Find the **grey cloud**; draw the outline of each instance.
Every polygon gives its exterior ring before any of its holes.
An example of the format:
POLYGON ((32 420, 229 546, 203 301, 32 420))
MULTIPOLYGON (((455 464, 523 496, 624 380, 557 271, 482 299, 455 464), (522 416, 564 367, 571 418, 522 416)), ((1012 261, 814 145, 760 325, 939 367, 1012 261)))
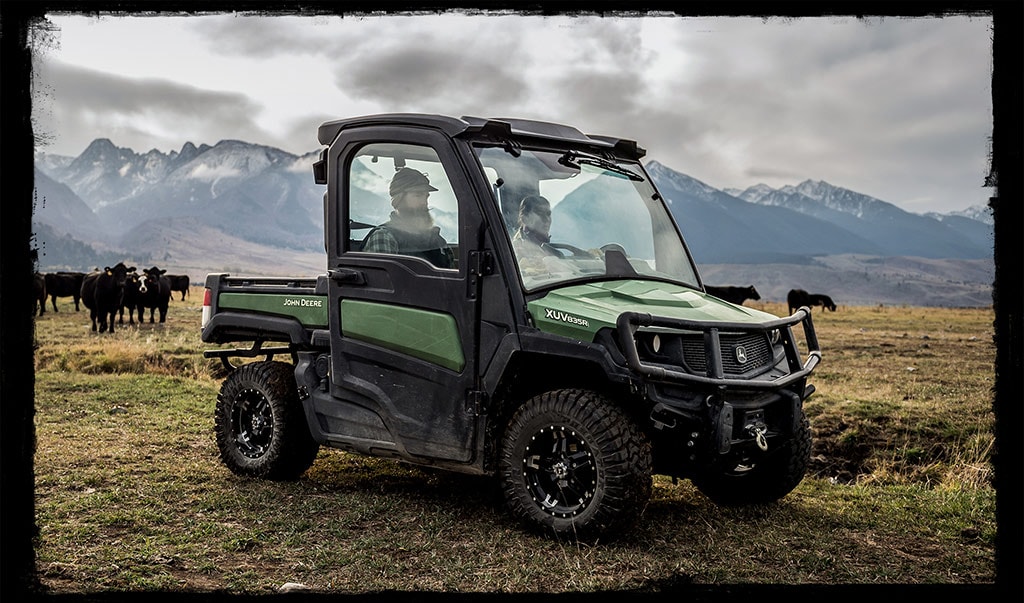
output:
POLYGON ((100 135, 125 146, 135 117, 158 115, 182 130, 167 146, 179 147, 183 139, 213 143, 220 137, 239 138, 300 152, 316 149, 315 131, 320 122, 360 111, 425 111, 456 115, 511 116, 567 122, 587 132, 632 138, 649 150, 649 157, 719 187, 744 187, 767 179, 772 186, 818 178, 890 201, 934 197, 944 206, 963 207, 986 195, 973 187, 986 173, 984 134, 991 129, 990 63, 978 59, 990 52, 989 19, 942 21, 938 18, 691 19, 670 17, 672 28, 658 28, 657 36, 673 36, 672 47, 683 50, 678 68, 660 62, 643 21, 630 16, 557 18, 514 16, 444 19, 347 15, 342 19, 323 17, 324 27, 308 26, 316 17, 304 17, 302 28, 290 17, 195 19, 204 50, 254 59, 298 54, 310 56, 311 76, 331 82, 349 99, 299 108, 284 126, 286 144, 258 129, 253 121, 261 108, 240 94, 201 90, 155 80, 96 79, 99 73, 75 72, 86 86, 68 107, 60 90, 49 91, 63 139, 72 133, 81 134, 80 149, 100 135), (958 176, 972 185, 956 184, 958 176))
POLYGON ((318 128, 324 122, 342 118, 350 115, 318 113, 306 115, 290 123, 284 136, 284 140, 288 141, 287 145, 280 145, 284 149, 297 154, 303 154, 319 150, 321 146, 317 139, 318 128))
MULTIPOLYGON (((281 54, 315 54, 322 52, 323 44, 330 44, 331 36, 327 27, 323 28, 323 36, 310 37, 310 28, 305 28, 300 32, 293 27, 294 19, 289 16, 271 13, 264 15, 257 14, 226 19, 196 19, 195 32, 201 35, 211 51, 250 58, 263 58, 281 54)), ((311 19, 314 17, 302 17, 302 19, 311 19)))
POLYGON ((586 116, 586 119, 601 122, 617 122, 620 129, 627 124, 634 127, 636 121, 649 119, 642 112, 642 98, 645 93, 643 79, 638 73, 627 71, 582 71, 568 74, 558 79, 554 89, 557 90, 558 110, 554 112, 569 116, 586 116))
POLYGON ((369 55, 364 52, 362 60, 339 66, 334 74, 337 84, 349 97, 381 102, 384 106, 401 107, 405 110, 427 103, 437 105, 451 100, 460 105, 469 97, 477 105, 502 104, 519 101, 529 90, 520 73, 510 69, 496 57, 477 55, 464 49, 446 48, 433 48, 420 46, 387 48, 369 55))
MULTIPOLYGON (((978 58, 991 52, 986 20, 945 22, 933 18, 864 20, 802 19, 744 28, 742 44, 738 21, 720 20, 706 30, 680 28, 677 41, 697 58, 682 78, 664 83, 678 96, 681 116, 704 123, 685 151, 695 165, 690 174, 707 177, 711 185, 746 187, 760 178, 795 181, 813 177, 856 189, 877 186, 874 194, 893 189, 891 202, 929 197, 945 206, 963 207, 984 198, 986 191, 955 184, 964 171, 985 172, 977 160, 984 143, 977 138, 990 124, 991 95, 987 63, 979 71, 978 58), (725 135, 735 148, 716 150, 725 135), (936 165, 944 166, 934 174, 927 173, 936 165)), ((980 175, 966 180, 980 183, 980 175)))
POLYGON ((78 148, 80 153, 95 138, 109 138, 116 144, 141 152, 156 148, 166 151, 179 149, 185 141, 214 144, 223 138, 243 138, 259 130, 251 116, 260 108, 244 95, 230 92, 210 91, 153 78, 130 79, 50 61, 36 66, 34 77, 50 94, 35 100, 46 105, 39 110, 53 113, 65 148, 78 148), (173 131, 161 132, 139 129, 136 124, 153 122, 153 116, 161 123, 173 125, 173 131))
POLYGON ((570 56, 562 57, 556 55, 549 58, 553 60, 571 60, 574 64, 591 65, 599 65, 624 70, 639 69, 649 57, 649 53, 644 48, 641 33, 641 20, 633 17, 605 18, 597 17, 578 17, 569 20, 564 26, 567 35, 571 37, 576 46, 570 56))

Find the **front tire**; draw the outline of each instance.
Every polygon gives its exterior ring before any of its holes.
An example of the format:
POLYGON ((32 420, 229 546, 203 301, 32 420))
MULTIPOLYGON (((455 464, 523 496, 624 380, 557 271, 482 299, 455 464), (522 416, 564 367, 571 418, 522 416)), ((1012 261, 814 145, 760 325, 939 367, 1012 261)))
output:
POLYGON ((296 480, 313 464, 319 448, 318 443, 311 437, 298 396, 292 365, 281 362, 266 361, 246 364, 231 372, 222 385, 215 409, 215 434, 222 462, 236 475, 276 480, 296 480))
POLYGON ((559 390, 544 393, 528 400, 513 416, 504 435, 499 470, 505 502, 511 514, 525 525, 546 535, 572 540, 589 541, 617 535, 634 524, 644 510, 651 496, 651 446, 645 435, 629 417, 604 396, 586 390, 559 390))
POLYGON ((769 503, 779 500, 798 486, 804 476, 811 457, 812 437, 809 422, 801 408, 795 431, 785 444, 763 457, 747 462, 736 464, 725 469, 705 469, 691 479, 695 486, 706 496, 716 503, 724 506, 769 503))

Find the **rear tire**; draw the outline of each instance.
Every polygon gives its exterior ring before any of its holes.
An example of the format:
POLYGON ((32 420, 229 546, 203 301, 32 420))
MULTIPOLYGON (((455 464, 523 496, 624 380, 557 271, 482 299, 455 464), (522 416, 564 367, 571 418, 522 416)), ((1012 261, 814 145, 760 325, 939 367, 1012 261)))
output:
POLYGON ((783 446, 771 452, 763 458, 749 463, 738 464, 725 470, 704 470, 692 478, 693 483, 702 493, 716 503, 724 506, 769 503, 779 500, 797 487, 804 477, 811 456, 812 436, 808 419, 801 408, 795 432, 783 446))
POLYGON ((610 401, 597 393, 581 390, 558 390, 544 393, 528 400, 511 419, 503 439, 499 471, 505 502, 511 514, 528 527, 549 536, 571 540, 588 541, 616 536, 633 525, 643 512, 651 496, 651 446, 645 435, 628 416, 610 401))
POLYGON ((215 409, 215 434, 222 462, 236 475, 276 480, 296 480, 313 464, 320 445, 311 437, 297 392, 293 365, 280 362, 266 361, 246 364, 231 372, 222 385, 215 409))

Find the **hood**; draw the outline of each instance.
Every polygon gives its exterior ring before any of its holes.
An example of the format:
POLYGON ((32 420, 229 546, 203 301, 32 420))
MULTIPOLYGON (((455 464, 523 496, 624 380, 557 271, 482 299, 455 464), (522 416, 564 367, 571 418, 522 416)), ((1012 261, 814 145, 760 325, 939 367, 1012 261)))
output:
POLYGON ((614 328, 619 315, 624 312, 637 312, 680 319, 757 323, 777 319, 774 315, 751 308, 728 303, 696 290, 679 285, 655 281, 619 280, 564 287, 550 292, 544 296, 527 304, 536 326, 545 332, 591 342, 601 328, 614 328))

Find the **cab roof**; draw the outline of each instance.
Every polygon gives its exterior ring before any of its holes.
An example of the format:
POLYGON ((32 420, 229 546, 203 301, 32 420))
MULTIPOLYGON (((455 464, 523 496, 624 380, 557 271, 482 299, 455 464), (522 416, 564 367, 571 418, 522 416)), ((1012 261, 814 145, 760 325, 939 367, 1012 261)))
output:
POLYGON ((387 113, 353 117, 325 122, 318 128, 318 141, 324 145, 330 145, 342 131, 349 128, 379 125, 398 125, 427 127, 440 130, 450 137, 481 135, 515 139, 525 141, 530 140, 567 143, 601 149, 607 149, 634 159, 641 159, 647 152, 633 140, 597 135, 587 135, 574 127, 556 123, 515 118, 485 118, 466 116, 459 118, 444 115, 413 113, 387 113))

